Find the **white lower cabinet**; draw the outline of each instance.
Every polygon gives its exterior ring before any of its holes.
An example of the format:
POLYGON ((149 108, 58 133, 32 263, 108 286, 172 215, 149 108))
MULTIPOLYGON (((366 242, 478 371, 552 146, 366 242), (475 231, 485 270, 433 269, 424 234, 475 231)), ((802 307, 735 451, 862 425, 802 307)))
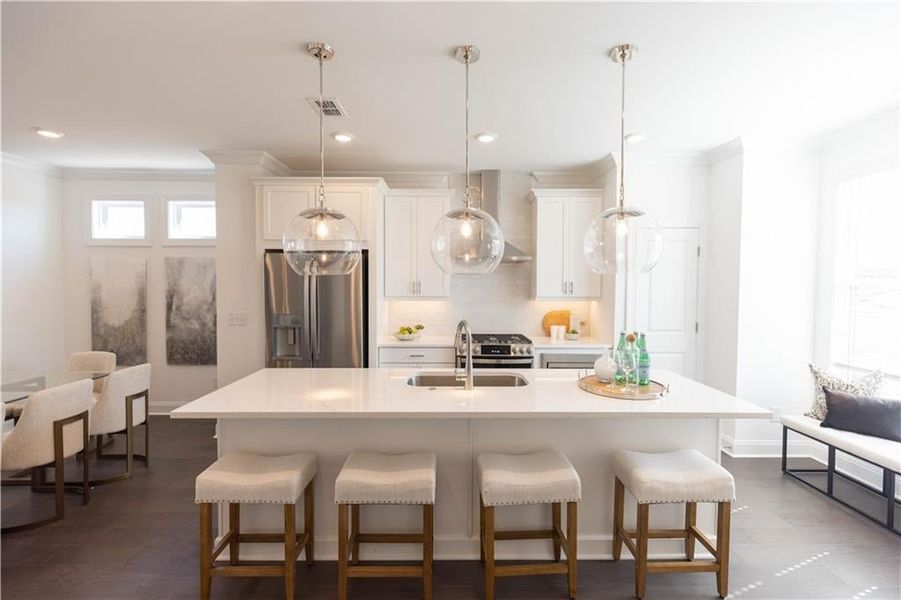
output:
POLYGON ((445 190, 392 190, 385 199, 384 222, 385 249, 384 260, 385 296, 392 299, 427 298, 446 298, 449 293, 449 278, 434 262, 431 255, 431 237, 438 220, 447 212, 450 192, 445 190))
POLYGON ((591 221, 602 208, 601 190, 579 190, 535 189, 531 193, 535 242, 535 264, 533 270, 533 296, 537 299, 598 299, 601 293, 601 277, 590 270, 584 258, 582 249, 584 234, 591 221))
POLYGON ((379 351, 379 366, 388 368, 395 367, 430 368, 453 368, 455 363, 455 349, 451 347, 429 347, 425 348, 417 347, 411 348, 389 347, 381 347, 379 351))

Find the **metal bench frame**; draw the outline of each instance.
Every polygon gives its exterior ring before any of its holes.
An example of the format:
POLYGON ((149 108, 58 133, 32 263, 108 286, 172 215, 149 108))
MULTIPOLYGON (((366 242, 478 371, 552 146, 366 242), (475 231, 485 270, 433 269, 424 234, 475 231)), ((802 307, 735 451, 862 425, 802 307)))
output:
POLYGON ((829 497, 870 520, 886 528, 897 535, 901 535, 901 531, 895 527, 895 505, 901 505, 901 501, 895 498, 895 478, 899 473, 820 439, 787 426, 783 424, 781 468, 783 472, 796 480, 829 497), (791 469, 787 468, 788 430, 825 445, 828 449, 826 469, 791 469), (885 514, 884 520, 878 519, 849 503, 834 495, 834 479, 836 475, 854 484, 884 497, 886 501, 885 514), (883 485, 881 490, 842 472, 836 469, 836 451, 840 451, 846 454, 882 470, 883 474, 883 485), (827 489, 825 491, 798 475, 804 473, 827 473, 827 489))

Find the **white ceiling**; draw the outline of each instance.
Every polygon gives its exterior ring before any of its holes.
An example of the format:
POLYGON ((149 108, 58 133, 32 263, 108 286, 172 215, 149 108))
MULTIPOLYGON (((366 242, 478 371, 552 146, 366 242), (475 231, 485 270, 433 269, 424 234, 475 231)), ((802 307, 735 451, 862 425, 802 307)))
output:
POLYGON ((794 4, 509 4, 94 3, 2 3, 2 151, 72 167, 206 168, 210 163, 197 149, 265 149, 295 169, 318 167, 317 117, 303 98, 316 95, 316 63, 300 51, 305 42, 323 40, 336 47, 336 59, 326 65, 326 94, 339 96, 350 116, 340 122, 327 122, 327 131, 348 130, 357 136, 349 146, 329 142, 326 164, 330 170, 462 170, 463 67, 450 57, 453 47, 464 42, 479 45, 483 59, 472 67, 472 131, 491 130, 501 134, 495 144, 473 146, 473 168, 540 170, 579 167, 615 150, 618 143, 619 70, 605 55, 609 47, 626 41, 639 45, 639 54, 630 65, 628 129, 650 134, 642 149, 692 151, 710 149, 733 138, 771 128, 789 135, 819 133, 898 102, 901 61, 898 3, 794 4), (40 139, 29 130, 33 125, 62 130, 67 136, 59 140, 40 139))

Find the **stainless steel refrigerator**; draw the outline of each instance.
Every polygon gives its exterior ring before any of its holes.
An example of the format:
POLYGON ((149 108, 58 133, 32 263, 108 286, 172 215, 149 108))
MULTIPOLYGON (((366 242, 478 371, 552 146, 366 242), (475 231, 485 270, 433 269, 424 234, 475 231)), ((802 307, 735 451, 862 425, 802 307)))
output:
POLYGON ((267 345, 267 367, 368 367, 367 286, 368 263, 366 250, 359 266, 347 276, 300 276, 292 270, 281 250, 266 250, 264 257, 264 275, 267 345))

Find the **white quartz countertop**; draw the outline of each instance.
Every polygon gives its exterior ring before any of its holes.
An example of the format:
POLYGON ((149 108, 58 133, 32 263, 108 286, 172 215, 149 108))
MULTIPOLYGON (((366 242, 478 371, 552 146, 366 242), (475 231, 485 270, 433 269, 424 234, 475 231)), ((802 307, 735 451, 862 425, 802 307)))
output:
POLYGON ((578 375, 576 371, 536 369, 476 371, 488 374, 516 372, 528 379, 529 385, 518 387, 483 387, 468 391, 458 388, 435 388, 415 387, 407 384, 408 377, 416 372, 449 373, 453 371, 406 369, 262 369, 172 411, 172 418, 260 419, 311 418, 555 418, 582 417, 703 418, 770 418, 769 411, 674 373, 661 370, 652 371, 652 379, 670 385, 670 393, 662 399, 647 401, 620 400, 594 395, 581 390, 577 383, 578 375))
MULTIPOLYGON (((590 350, 613 347, 611 342, 588 338, 571 341, 567 340, 555 340, 546 336, 526 336, 532 339, 535 350, 555 349, 553 350, 580 349, 590 350)), ((407 341, 400 341, 391 336, 383 339, 378 343, 379 347, 454 347, 454 335, 433 335, 429 336, 423 335, 416 339, 407 341)))

